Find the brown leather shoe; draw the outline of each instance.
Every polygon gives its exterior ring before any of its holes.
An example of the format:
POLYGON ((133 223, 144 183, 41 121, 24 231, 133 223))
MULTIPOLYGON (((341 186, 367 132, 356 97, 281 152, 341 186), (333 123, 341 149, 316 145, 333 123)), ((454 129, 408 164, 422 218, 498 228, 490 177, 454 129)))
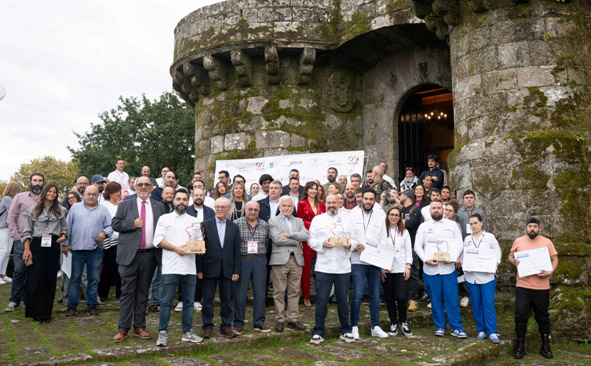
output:
POLYGON ((255 326, 254 331, 263 333, 267 333, 271 332, 271 329, 265 325, 264 325, 260 327, 256 327, 255 326))
POLYGON ((306 329, 306 328, 303 324, 298 321, 288 321, 287 326, 289 328, 299 331, 305 331, 306 329))
POLYGON ((226 329, 221 329, 220 332, 221 335, 228 338, 232 338, 236 337, 236 333, 230 328, 224 328, 226 329))
POLYGON ((119 331, 113 338, 113 342, 117 343, 121 343, 122 342, 126 339, 128 335, 128 331, 124 330, 119 330, 119 331))
POLYGON ((236 333, 238 335, 242 335, 242 327, 239 327, 237 326, 233 328, 234 333, 236 333))
POLYGON ((144 329, 142 328, 138 328, 134 330, 134 335, 144 340, 148 340, 152 338, 151 334, 144 329))
POLYGON ((206 339, 211 339, 212 337, 212 330, 210 329, 205 329, 203 334, 203 338, 206 339))
POLYGON ((276 321, 275 330, 277 332, 283 332, 285 327, 285 323, 283 322, 278 321, 277 323, 276 321))

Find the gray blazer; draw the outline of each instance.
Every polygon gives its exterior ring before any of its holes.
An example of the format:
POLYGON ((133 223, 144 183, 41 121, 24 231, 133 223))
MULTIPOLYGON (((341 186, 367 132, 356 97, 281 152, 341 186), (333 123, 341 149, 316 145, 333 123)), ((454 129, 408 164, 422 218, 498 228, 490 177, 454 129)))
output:
POLYGON ((289 233, 289 228, 285 222, 282 215, 278 215, 269 220, 269 234, 272 241, 272 251, 269 265, 285 265, 289 259, 291 248, 294 253, 296 261, 299 266, 303 266, 304 264, 303 252, 301 242, 308 240, 309 232, 305 227, 302 218, 292 217, 292 232, 287 238, 279 234, 282 233, 289 233))
MULTIPOLYGON (((129 265, 133 260, 137 252, 142 233, 141 229, 135 228, 134 222, 139 216, 137 202, 134 198, 129 200, 125 200, 117 205, 117 211, 112 220, 112 228, 120 233, 119 236, 117 248, 116 262, 120 265, 129 265)), ((164 207, 161 202, 150 199, 152 208, 154 232, 156 228, 159 217, 164 214, 164 207)), ((157 262, 160 262, 161 256, 161 249, 157 248, 153 253, 157 262)))

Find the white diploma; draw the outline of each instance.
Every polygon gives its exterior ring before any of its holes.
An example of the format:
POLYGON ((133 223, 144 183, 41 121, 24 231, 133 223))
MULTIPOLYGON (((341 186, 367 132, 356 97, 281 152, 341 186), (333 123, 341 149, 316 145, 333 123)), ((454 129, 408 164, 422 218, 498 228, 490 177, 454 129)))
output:
POLYGON ((61 254, 62 258, 62 264, 61 269, 64 274, 69 278, 71 277, 72 259, 72 253, 70 250, 67 257, 63 253, 61 254))
POLYGON ((376 244, 372 243, 365 243, 365 247, 360 256, 360 260, 368 264, 388 270, 391 270, 394 256, 394 249, 390 246, 380 246, 376 244))
POLYGON ((551 271, 553 269, 548 249, 547 247, 546 247, 516 252, 514 254, 515 259, 519 260, 518 273, 520 277, 525 277, 533 275, 540 274, 542 270, 551 271))
POLYGON ((468 249, 464 248, 463 257, 462 270, 470 272, 474 272, 495 273, 497 268, 496 255, 496 251, 489 248, 475 248, 473 247, 468 249))

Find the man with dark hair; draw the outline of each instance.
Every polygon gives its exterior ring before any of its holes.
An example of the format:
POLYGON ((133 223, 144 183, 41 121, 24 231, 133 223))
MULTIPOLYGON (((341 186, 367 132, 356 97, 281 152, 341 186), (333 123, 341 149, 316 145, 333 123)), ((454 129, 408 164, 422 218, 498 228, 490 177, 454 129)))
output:
POLYGON ((406 167, 405 170, 405 179, 400 183, 400 187, 401 191, 403 191, 407 189, 414 189, 414 187, 418 184, 419 180, 417 176, 416 175, 416 170, 412 167, 406 167))
POLYGON ((459 209, 456 215, 456 218, 460 225, 462 233, 463 239, 471 233, 469 225, 469 219, 472 214, 476 213, 480 214, 483 224, 482 230, 487 230, 487 220, 485 212, 482 209, 475 207, 475 192, 469 189, 463 193, 463 201, 464 205, 459 209))
MULTIPOLYGON (((148 177, 151 181, 152 185, 155 186, 157 185, 156 178, 155 180, 152 176, 151 178, 151 172, 150 167, 146 165, 147 166, 143 166, 141 170, 141 176, 143 176, 148 177)), ((128 189, 129 191, 129 188, 128 189)))
POLYGON ((107 179, 110 181, 116 182, 120 184, 129 190, 129 175, 124 171, 125 165, 125 160, 121 158, 117 159, 115 164, 116 170, 112 171, 108 176, 107 179))
POLYGON ((193 173, 193 177, 191 181, 191 183, 193 183, 197 180, 201 180, 202 179, 202 175, 201 172, 197 171, 193 173))
MULTIPOLYGON (((75 186, 76 190, 80 196, 82 198, 86 189, 89 185, 89 181, 87 177, 84 176, 80 176, 76 181, 75 186)), ((67 201, 67 193, 61 203, 61 206, 66 207, 67 201)))
POLYGON ((517 339, 514 350, 514 357, 519 360, 525 356, 525 339, 527 331, 527 324, 533 310, 542 342, 539 353, 546 358, 553 358, 549 345, 550 321, 548 310, 550 299, 550 282, 549 278, 556 271, 558 264, 558 254, 552 242, 546 237, 539 235, 540 229, 540 223, 537 218, 533 217, 527 220, 526 227, 526 235, 517 238, 513 244, 508 258, 509 262, 517 267, 520 261, 516 258, 521 251, 543 248, 547 248, 552 266, 552 270, 541 270, 539 274, 523 277, 517 275, 515 293, 515 330, 517 339))
MULTIPOLYGON (((215 200, 211 197, 205 195, 205 198, 203 204, 208 207, 214 210, 215 204, 215 200)), ((194 190, 198 189, 202 189, 206 194, 208 192, 205 188, 205 183, 201 180, 196 180, 193 184, 193 188, 194 190)))
POLYGON ((259 201, 267 197, 269 193, 269 187, 270 183, 274 181, 273 177, 269 174, 263 174, 259 179, 260 190, 258 194, 253 197, 252 198, 253 201, 259 201))
POLYGON ((289 189, 288 190, 286 194, 283 194, 289 196, 293 201, 295 207, 301 199, 303 191, 303 187, 300 184, 299 178, 295 177, 291 177, 289 181, 288 187, 284 187, 283 191, 285 191, 285 188, 289 189))
POLYGON ((351 183, 346 185, 344 193, 344 205, 345 209, 350 210, 355 209, 353 208, 357 207, 357 203, 355 195, 355 189, 356 191, 355 184, 351 183))
MULTIPOLYGON (((223 182, 230 191, 231 189, 231 183, 230 176, 229 172, 225 170, 222 170, 218 172, 218 182, 223 182)), ((209 191, 209 195, 213 197, 215 190, 215 183, 214 185, 209 191)))
POLYGON ((366 171, 366 181, 364 185, 363 184, 364 189, 366 187, 371 187, 374 183, 374 178, 373 169, 371 169, 366 171))
POLYGON ((432 176, 432 186, 435 188, 441 189, 444 183, 444 175, 442 171, 437 168, 438 158, 436 154, 430 154, 427 158, 427 162, 429 169, 423 172, 418 180, 424 184, 423 179, 427 176, 432 176))
MULTIPOLYGON (((289 183, 290 183, 292 178, 297 178, 299 187, 298 188, 298 193, 299 197, 301 197, 303 193, 304 187, 300 185, 299 184, 299 178, 300 180, 299 171, 296 169, 291 169, 289 173, 289 179, 288 184, 286 184, 283 188, 282 195, 289 195, 290 192, 290 188, 289 183)), ((297 207, 297 202, 295 204, 297 207)))
POLYGON ((333 167, 329 167, 327 171, 327 178, 328 182, 324 184, 323 185, 324 191, 326 195, 328 191, 328 185, 331 183, 336 183, 336 180, 338 176, 338 172, 337 168, 333 167))
MULTIPOLYGON (((405 189, 400 196, 400 202, 402 206, 402 211, 405 227, 408 231, 411 238, 411 242, 413 249, 417 231, 422 219, 420 209, 414 205, 414 194, 412 189, 405 189)), ((408 281, 408 287, 409 311, 415 311, 418 307, 418 285, 420 269, 419 266, 419 260, 415 251, 413 250, 413 261, 411 265, 410 277, 408 281)))
POLYGON ((104 200, 103 194, 106 183, 106 182, 102 175, 98 174, 96 174, 92 176, 91 181, 92 186, 95 186, 99 192, 98 203, 101 204, 105 201, 104 200))
POLYGON ((13 248, 14 248, 13 258, 14 264, 14 270, 12 279, 11 294, 8 306, 3 310, 6 312, 12 312, 16 310, 23 299, 24 301, 24 292, 27 275, 27 271, 25 263, 23 259, 24 243, 20 240, 26 221, 24 214, 27 209, 37 203, 44 186, 44 178, 43 173, 32 173, 29 179, 30 188, 28 192, 19 193, 14 196, 9 209, 6 221, 10 233, 10 237, 14 240, 13 248))
MULTIPOLYGON (((432 188, 429 193, 429 200, 432 201, 437 200, 441 200, 441 194, 440 190, 436 188, 432 188)), ((426 206, 421 209, 421 214, 423 218, 423 221, 426 222, 432 219, 430 213, 430 206, 426 206)), ((445 206, 444 204, 444 208, 445 210, 445 206)))
MULTIPOLYGON (((178 185, 178 179, 179 181, 178 174, 174 171, 168 171, 164 177, 163 182, 164 180, 164 187, 170 187, 176 190, 179 186, 178 185)), ((150 198, 160 202, 162 202, 162 196, 163 188, 157 187, 152 189, 150 198)))
POLYGON ((362 178, 360 174, 356 173, 355 173, 351 175, 350 183, 352 184, 355 190, 361 187, 362 178))

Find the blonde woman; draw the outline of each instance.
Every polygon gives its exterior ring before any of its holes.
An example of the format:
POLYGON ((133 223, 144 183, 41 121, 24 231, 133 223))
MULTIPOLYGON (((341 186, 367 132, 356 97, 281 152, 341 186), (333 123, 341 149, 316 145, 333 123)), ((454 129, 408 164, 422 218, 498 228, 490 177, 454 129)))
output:
POLYGON ((230 221, 234 221, 239 218, 244 216, 246 203, 248 202, 248 196, 243 183, 235 182, 232 187, 231 192, 230 208, 228 212, 227 217, 230 221))
POLYGON ((4 190, 2 199, 0 202, 0 285, 13 282, 11 278, 6 276, 6 270, 12 249, 13 241, 9 234, 9 230, 6 221, 9 209, 13 198, 16 194, 21 192, 21 187, 16 183, 8 183, 4 190))

